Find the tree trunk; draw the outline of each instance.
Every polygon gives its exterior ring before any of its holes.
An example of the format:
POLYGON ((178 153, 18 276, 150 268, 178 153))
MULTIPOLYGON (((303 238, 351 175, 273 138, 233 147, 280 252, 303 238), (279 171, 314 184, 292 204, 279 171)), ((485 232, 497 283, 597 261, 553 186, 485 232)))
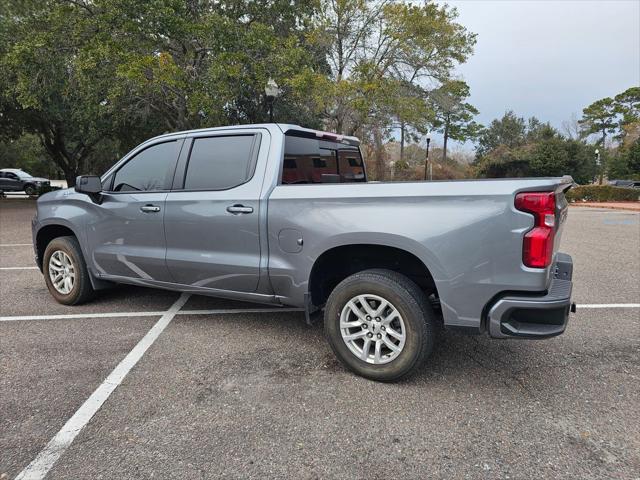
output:
POLYGON ((40 139, 45 150, 51 159, 63 172, 68 187, 75 186, 76 177, 80 172, 85 161, 92 149, 93 145, 88 146, 83 144, 71 151, 66 144, 64 135, 61 129, 55 126, 51 127, 45 125, 39 133, 40 139))
POLYGON ((443 162, 446 161, 447 157, 447 148, 449 133, 449 118, 447 117, 445 124, 444 132, 443 153, 443 162))
POLYGON ((606 130, 603 129, 602 134, 602 151, 600 156, 599 175, 599 185, 603 185, 603 179, 605 167, 606 139, 606 130))
POLYGON ((68 187, 72 187, 75 186, 76 182, 77 172, 67 171, 64 172, 67 185, 68 187))
POLYGON ((400 157, 399 161, 402 167, 404 168, 404 158, 405 136, 405 124, 403 121, 401 124, 400 149, 400 157))
POLYGON ((382 134, 381 129, 378 124, 374 125, 374 130, 373 134, 374 138, 374 150, 376 170, 376 180, 381 181, 385 181, 385 170, 386 170, 385 166, 384 149, 382 143, 382 134))

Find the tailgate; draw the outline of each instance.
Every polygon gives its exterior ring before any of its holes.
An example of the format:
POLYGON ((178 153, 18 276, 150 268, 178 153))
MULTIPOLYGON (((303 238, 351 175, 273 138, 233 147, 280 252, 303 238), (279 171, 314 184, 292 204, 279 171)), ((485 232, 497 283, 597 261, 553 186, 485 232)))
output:
POLYGON ((562 178, 561 181, 557 186, 555 190, 556 216, 556 234, 555 234, 553 250, 555 260, 556 253, 558 252, 563 231, 567 219, 568 211, 568 203, 564 194, 575 185, 571 176, 567 176, 562 178))

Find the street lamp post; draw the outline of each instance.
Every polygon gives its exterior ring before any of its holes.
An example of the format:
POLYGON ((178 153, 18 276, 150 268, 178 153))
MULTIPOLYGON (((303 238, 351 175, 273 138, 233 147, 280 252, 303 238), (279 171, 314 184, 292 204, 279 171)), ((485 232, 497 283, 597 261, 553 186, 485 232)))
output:
POLYGON ((267 101, 269 112, 269 122, 273 123, 274 119, 273 118, 273 105, 275 100, 280 94, 280 90, 276 82, 271 78, 269 78, 265 87, 265 93, 267 101))
POLYGON ((426 150, 425 165, 424 180, 427 180, 427 170, 429 170, 429 179, 432 180, 432 167, 430 162, 429 161, 429 155, 430 137, 427 137, 426 142, 426 150))

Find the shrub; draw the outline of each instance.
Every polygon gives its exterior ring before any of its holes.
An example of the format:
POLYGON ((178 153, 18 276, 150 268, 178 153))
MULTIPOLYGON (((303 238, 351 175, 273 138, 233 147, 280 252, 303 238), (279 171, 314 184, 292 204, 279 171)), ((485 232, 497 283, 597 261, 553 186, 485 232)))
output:
POLYGON ((573 188, 566 193, 566 197, 569 202, 578 201, 592 201, 599 202, 622 201, 640 201, 640 190, 631 188, 624 188, 606 185, 586 185, 573 188))

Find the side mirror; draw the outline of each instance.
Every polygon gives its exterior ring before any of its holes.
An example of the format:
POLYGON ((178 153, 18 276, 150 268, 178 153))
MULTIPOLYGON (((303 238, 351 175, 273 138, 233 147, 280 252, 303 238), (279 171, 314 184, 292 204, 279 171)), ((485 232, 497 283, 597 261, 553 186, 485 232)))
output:
POLYGON ((76 179, 75 191, 79 193, 83 193, 89 196, 92 202, 98 204, 102 204, 102 197, 101 193, 103 189, 102 186, 101 180, 99 176, 78 176, 76 179))
POLYGON ((79 193, 83 193, 92 196, 101 193, 103 189, 102 186, 101 180, 99 176, 78 176, 76 179, 75 191, 79 193))

